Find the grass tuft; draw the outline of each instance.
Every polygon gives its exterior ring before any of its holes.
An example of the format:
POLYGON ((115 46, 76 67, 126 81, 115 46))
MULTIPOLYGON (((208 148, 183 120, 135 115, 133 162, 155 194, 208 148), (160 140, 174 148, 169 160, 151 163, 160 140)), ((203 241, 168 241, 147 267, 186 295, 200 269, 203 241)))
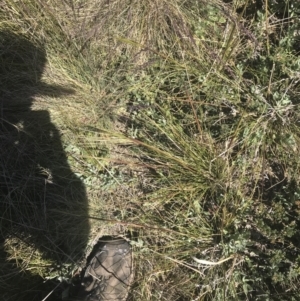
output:
POLYGON ((5 0, 0 2, 0 98, 0 183, 1 265, 0 284, 5 300, 42 300, 53 290, 48 299, 60 299, 75 270, 82 264, 95 236, 112 234, 129 235, 134 250, 135 280, 128 300, 298 300, 299 270, 299 113, 299 5, 291 2, 208 1, 57 1, 5 0), (18 295, 14 293, 14 286, 21 288, 18 295))

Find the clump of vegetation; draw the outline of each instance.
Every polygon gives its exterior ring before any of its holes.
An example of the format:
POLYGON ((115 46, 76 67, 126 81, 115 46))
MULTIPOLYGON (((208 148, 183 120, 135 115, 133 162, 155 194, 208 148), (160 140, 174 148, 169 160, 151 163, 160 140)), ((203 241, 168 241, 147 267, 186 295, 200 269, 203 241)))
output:
MULTIPOLYGON (((26 182, 20 190, 12 176, 5 176, 5 168, 0 176, 5 208, 1 217, 6 241, 5 255, 13 262, 21 263, 20 269, 40 277, 68 282, 88 240, 106 223, 125 225, 130 233, 135 254, 135 282, 129 300, 297 300, 300 296, 298 291, 300 267, 299 222, 299 83, 299 5, 290 1, 253 3, 249 1, 156 1, 78 1, 45 3, 27 0, 17 2, 6 0, 1 3, 1 29, 10 30, 45 52, 46 59, 39 85, 30 87, 38 90, 30 95, 35 98, 28 116, 17 119, 29 122, 33 111, 48 110, 56 130, 61 133, 59 150, 63 157, 49 156, 52 166, 39 158, 37 168, 48 166, 48 177, 39 168, 35 174, 40 181, 26 182), (51 206, 46 208, 36 204, 45 190, 42 182, 53 176, 55 187, 47 195, 51 206), (31 226, 47 238, 48 243, 40 243, 31 226), (72 229, 65 245, 62 240, 65 229, 72 229), (7 188, 8 181, 15 187, 14 194, 7 188), (16 225, 16 216, 20 216, 22 229, 16 225), (46 216, 47 223, 41 223, 40 212, 46 216), (30 248, 19 241, 30 242, 30 248), (75 187, 80 188, 79 199, 75 187), (86 229, 77 236, 79 229, 86 229)), ((37 137, 42 134, 32 129, 34 122, 26 128, 34 136, 33 143, 46 159, 53 147, 37 137)), ((15 131, 11 129, 3 137, 10 137, 15 131)), ((19 122, 11 122, 15 130, 19 122)))

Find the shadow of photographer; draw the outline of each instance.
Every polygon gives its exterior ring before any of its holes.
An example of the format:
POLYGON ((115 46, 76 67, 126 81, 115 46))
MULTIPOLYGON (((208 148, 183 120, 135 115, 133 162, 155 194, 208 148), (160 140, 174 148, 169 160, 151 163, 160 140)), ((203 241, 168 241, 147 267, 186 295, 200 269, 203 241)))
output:
POLYGON ((51 121, 49 112, 45 110, 33 110, 32 106, 35 95, 43 95, 47 94, 56 97, 61 97, 72 92, 72 90, 57 86, 50 86, 41 82, 41 78, 46 62, 46 55, 43 47, 30 41, 25 37, 12 32, 0 30, 0 232, 0 278, 4 300, 39 300, 46 295, 45 288, 36 284, 42 283, 43 279, 26 272, 20 274, 20 269, 16 266, 16 260, 21 266, 25 256, 27 269, 38 270, 36 263, 32 268, 30 259, 35 257, 34 252, 41 253, 46 262, 61 264, 72 264, 83 256, 89 235, 88 204, 84 185, 71 169, 68 163, 61 141, 61 134, 51 121), (23 253, 18 244, 25 246, 24 253, 27 247, 33 253, 27 255, 23 253), (15 261, 8 260, 12 256, 15 261), (9 277, 13 272, 14 277, 9 277), (22 289, 22 284, 26 289, 22 289))

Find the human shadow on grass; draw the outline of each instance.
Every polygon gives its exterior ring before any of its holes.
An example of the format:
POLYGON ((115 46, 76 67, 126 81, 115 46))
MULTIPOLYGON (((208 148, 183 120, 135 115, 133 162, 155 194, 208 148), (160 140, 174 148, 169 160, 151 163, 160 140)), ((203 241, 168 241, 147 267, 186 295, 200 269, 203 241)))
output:
POLYGON ((47 94, 54 97, 62 97, 66 94, 72 93, 72 90, 57 86, 51 86, 40 82, 46 62, 46 55, 43 46, 31 42, 25 37, 9 31, 0 31, 0 232, 0 287, 5 300, 42 300, 55 283, 47 282, 43 285, 44 279, 29 272, 23 272, 17 267, 16 258, 19 259, 18 265, 23 265, 27 271, 38 271, 40 263, 32 263, 32 259, 36 258, 36 252, 42 254, 44 264, 49 262, 49 271, 53 268, 54 275, 59 273, 57 266, 68 266, 73 264, 83 256, 89 233, 88 210, 87 196, 84 185, 71 169, 68 163, 61 141, 61 134, 51 121, 49 112, 45 110, 33 110, 32 106, 35 96, 47 94), (21 254, 29 250, 31 254, 21 254))

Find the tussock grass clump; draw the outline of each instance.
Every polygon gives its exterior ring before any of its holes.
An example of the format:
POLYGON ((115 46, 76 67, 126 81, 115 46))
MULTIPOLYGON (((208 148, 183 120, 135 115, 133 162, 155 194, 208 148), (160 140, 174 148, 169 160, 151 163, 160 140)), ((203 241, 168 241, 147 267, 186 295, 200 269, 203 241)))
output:
MULTIPOLYGON (((175 60, 162 60, 153 74, 151 69, 148 74, 135 80, 137 84, 132 86, 132 121, 129 133, 142 151, 143 157, 154 172, 154 189, 147 202, 143 204, 146 221, 179 232, 176 236, 162 231, 156 242, 160 245, 162 260, 167 267, 161 270, 167 280, 173 270, 172 266, 181 265, 182 270, 191 268, 184 281, 180 277, 178 283, 195 283, 193 290, 180 287, 180 298, 222 300, 287 300, 299 297, 296 288, 299 282, 298 266, 299 254, 298 238, 299 234, 298 193, 298 141, 299 137, 298 120, 298 87, 294 72, 298 69, 298 57, 294 47, 297 37, 293 23, 283 23, 278 19, 269 18, 268 6, 264 6, 265 12, 259 12, 255 15, 251 7, 240 7, 236 10, 238 17, 224 8, 209 7, 211 14, 215 13, 214 25, 221 29, 212 36, 223 43, 210 44, 205 52, 205 59, 200 55, 191 60, 191 52, 175 60), (231 34, 224 37, 222 29, 226 28, 223 20, 224 14, 227 18, 226 25, 232 29, 231 34), (168 256, 161 244, 166 246, 173 245, 168 256), (249 19, 253 22, 251 34, 247 28, 249 19), (271 27, 262 34, 261 24, 271 27), (188 239, 181 239, 181 234, 187 235, 188 239)), ((209 25, 201 29, 208 34, 209 25)), ((161 277, 157 276, 158 288, 161 277)))
MULTIPOLYGON (((1 230, 5 243, 2 262, 5 271, 13 266, 13 272, 26 271, 26 292, 31 275, 68 282, 84 254, 86 245, 97 231, 110 223, 126 227, 130 233, 135 256, 135 281, 129 300, 297 300, 299 279, 299 131, 298 127, 299 111, 299 23, 299 5, 288 2, 284 7, 279 3, 263 1, 259 4, 248 1, 225 3, 221 1, 56 1, 1 1, 0 47, 1 53, 1 127, 1 230)), ((5 272, 0 282, 9 291, 5 272)), ((17 296, 6 293, 6 300, 16 300, 17 296)), ((52 289, 41 288, 43 297, 52 289)), ((55 290, 54 297, 60 298, 60 291, 55 290)), ((19 299, 27 298, 25 292, 19 299)), ((33 289, 30 294, 37 297, 33 289)))

